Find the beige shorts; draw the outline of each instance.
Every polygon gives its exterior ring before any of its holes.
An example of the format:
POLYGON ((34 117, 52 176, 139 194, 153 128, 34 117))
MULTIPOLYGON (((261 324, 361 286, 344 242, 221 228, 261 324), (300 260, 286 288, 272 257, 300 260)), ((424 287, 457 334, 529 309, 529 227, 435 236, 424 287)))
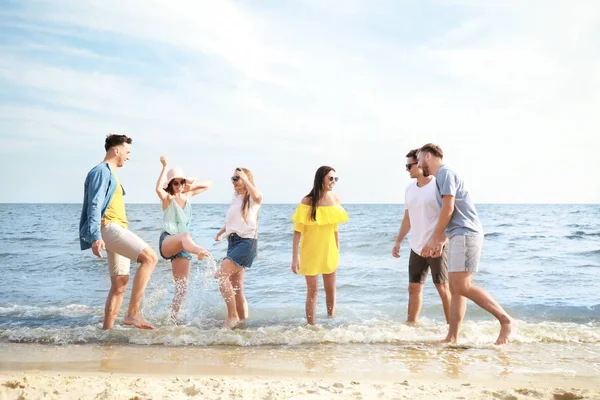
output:
POLYGON ((132 232, 124 228, 120 225, 116 223, 111 223, 101 228, 101 235, 106 247, 110 276, 125 275, 129 275, 131 259, 136 262, 141 252, 149 246, 145 241, 132 232))

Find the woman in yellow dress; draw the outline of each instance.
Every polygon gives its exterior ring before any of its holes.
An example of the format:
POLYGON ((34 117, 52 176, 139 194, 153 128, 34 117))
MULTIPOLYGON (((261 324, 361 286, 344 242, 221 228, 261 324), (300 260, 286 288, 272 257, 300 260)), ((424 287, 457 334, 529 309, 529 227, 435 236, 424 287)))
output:
POLYGON ((346 222, 348 218, 347 214, 340 204, 340 199, 332 191, 338 179, 334 168, 326 166, 322 166, 316 171, 313 188, 298 206, 292 218, 294 224, 292 273, 305 275, 307 285, 306 308, 306 316, 308 324, 315 325, 315 311, 318 289, 318 275, 322 273, 326 296, 327 312, 330 318, 334 316, 336 297, 335 288, 336 272, 339 262, 339 245, 338 224, 346 222))

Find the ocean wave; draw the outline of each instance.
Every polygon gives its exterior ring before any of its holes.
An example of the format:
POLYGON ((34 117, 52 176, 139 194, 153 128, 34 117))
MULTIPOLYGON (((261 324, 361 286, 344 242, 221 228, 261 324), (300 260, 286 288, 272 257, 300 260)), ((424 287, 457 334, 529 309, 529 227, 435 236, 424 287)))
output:
POLYGON ((28 236, 30 237, 11 237, 3 239, 10 243, 35 242, 50 242, 54 240, 53 238, 41 237, 34 237, 28 236))
POLYGON ((600 232, 593 232, 589 233, 584 231, 576 231, 571 234, 566 236, 565 237, 569 239, 576 239, 586 237, 600 237, 600 232))
POLYGON ((594 250, 581 252, 574 253, 575 255, 584 256, 596 256, 600 255, 600 249, 596 249, 598 250, 594 250))
POLYGON ((502 233, 498 232, 493 232, 491 233, 487 233, 483 236, 486 238, 493 238, 497 237, 502 236, 502 233))
MULTIPOLYGON (((205 328, 194 325, 179 326, 175 325, 160 326, 150 332, 127 327, 119 326, 110 331, 102 330, 100 324, 76 327, 53 327, 21 328, 0 330, 0 340, 12 342, 50 344, 118 343, 125 344, 177 346, 276 346, 330 344, 359 344, 411 346, 424 343, 436 344, 446 335, 447 325, 427 322, 412 326, 397 322, 381 321, 365 321, 361 323, 336 325, 332 324, 312 326, 274 325, 232 330, 215 327, 205 328)), ((512 343, 577 343, 596 344, 600 343, 600 324, 584 324, 545 322, 534 324, 518 321, 516 331, 512 338, 512 343)), ((490 321, 468 321, 462 326, 461 337, 461 345, 472 346, 487 346, 494 342, 498 333, 498 323, 490 321)))
POLYGON ((0 306, 0 317, 40 318, 63 317, 73 318, 89 316, 102 315, 104 311, 103 308, 94 308, 83 305, 75 304, 63 306, 53 306, 43 307, 19 305, 0 306))

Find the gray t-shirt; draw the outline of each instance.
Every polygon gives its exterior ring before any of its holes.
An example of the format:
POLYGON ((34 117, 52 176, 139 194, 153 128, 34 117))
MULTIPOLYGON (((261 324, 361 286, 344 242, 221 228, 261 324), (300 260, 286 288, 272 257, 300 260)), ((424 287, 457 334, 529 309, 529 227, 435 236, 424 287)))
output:
POLYGON ((475 208, 475 206, 471 199, 468 191, 465 187, 463 180, 452 170, 444 165, 439 170, 436 175, 436 182, 438 190, 438 194, 437 199, 441 208, 442 204, 442 196, 449 195, 454 196, 455 200, 455 207, 450 221, 445 231, 448 238, 457 235, 483 235, 483 229, 475 208))

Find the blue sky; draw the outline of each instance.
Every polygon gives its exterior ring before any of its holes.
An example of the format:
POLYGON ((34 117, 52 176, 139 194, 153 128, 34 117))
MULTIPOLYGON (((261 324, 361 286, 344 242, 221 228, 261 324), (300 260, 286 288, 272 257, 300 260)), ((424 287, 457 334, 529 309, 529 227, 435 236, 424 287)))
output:
POLYGON ((478 203, 600 203, 600 170, 596 152, 600 144, 600 3, 593 1, 355 1, 351 0, 259 1, 83 1, 79 0, 7 1, 0 3, 0 155, 6 175, 0 202, 81 202, 85 173, 103 158, 103 139, 108 132, 121 132, 133 137, 132 160, 118 172, 130 202, 156 202, 153 190, 160 169, 159 156, 165 154, 188 174, 215 181, 213 189, 197 198, 201 202, 228 202, 232 193, 229 177, 236 166, 250 167, 268 203, 295 203, 310 190, 314 171, 321 165, 332 165, 341 177, 336 189, 345 203, 401 203, 409 178, 403 167, 407 151, 430 141, 444 148, 446 162, 460 172, 478 203))

